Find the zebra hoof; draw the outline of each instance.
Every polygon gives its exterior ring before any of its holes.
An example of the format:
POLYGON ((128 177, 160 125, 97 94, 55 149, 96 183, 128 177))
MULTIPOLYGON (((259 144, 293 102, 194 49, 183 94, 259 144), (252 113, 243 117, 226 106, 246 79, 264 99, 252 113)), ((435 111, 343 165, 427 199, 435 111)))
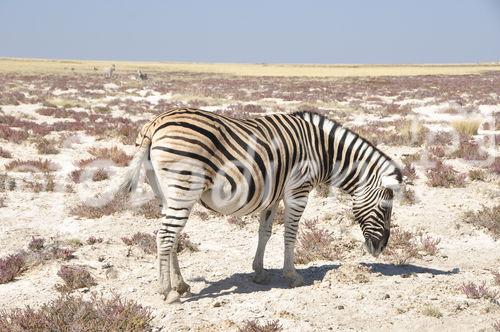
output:
POLYGON ((174 287, 173 286, 173 290, 177 292, 181 295, 185 294, 185 293, 189 294, 190 292, 190 287, 187 283, 183 282, 182 282, 178 285, 174 287))
POLYGON ((256 273, 253 278, 253 282, 259 284, 264 284, 268 283, 269 279, 269 277, 268 273, 265 272, 267 271, 263 271, 259 273, 256 273))
POLYGON ((180 303, 180 300, 181 294, 180 294, 176 291, 173 290, 169 292, 165 299, 165 301, 167 304, 180 303))
POLYGON ((304 280, 302 276, 298 274, 296 274, 291 277, 287 277, 287 278, 289 281, 289 287, 293 288, 303 286, 304 284, 304 280))

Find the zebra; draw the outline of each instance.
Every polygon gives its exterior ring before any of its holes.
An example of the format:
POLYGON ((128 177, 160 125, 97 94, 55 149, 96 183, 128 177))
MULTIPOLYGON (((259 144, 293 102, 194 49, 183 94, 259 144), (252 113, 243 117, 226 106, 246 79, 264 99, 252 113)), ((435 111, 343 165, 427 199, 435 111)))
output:
POLYGON ((138 70, 137 71, 137 78, 141 80, 147 80, 148 78, 148 77, 147 73, 143 73, 140 69, 138 70))
POLYGON ((106 78, 110 78, 108 79, 112 78, 113 74, 115 70, 115 64, 112 64, 112 66, 105 69, 104 72, 104 77, 106 78))
POLYGON ((362 230, 367 251, 376 257, 386 247, 390 233, 390 221, 394 191, 398 190, 402 181, 402 174, 397 164, 372 144, 335 121, 317 113, 303 112, 284 114, 273 114, 247 119, 237 119, 197 109, 186 108, 169 110, 153 118, 141 128, 136 141, 137 150, 120 186, 121 192, 132 192, 137 186, 143 164, 146 177, 155 195, 161 201, 162 219, 157 235, 157 253, 159 290, 168 304, 180 300, 180 296, 191 289, 182 278, 176 252, 177 241, 195 203, 199 202, 208 209, 227 215, 239 216, 260 213, 257 249, 253 260, 254 282, 261 283, 267 278, 263 260, 266 244, 271 235, 273 221, 280 201, 284 202, 284 255, 283 274, 293 287, 304 285, 304 279, 296 270, 294 264, 294 250, 299 222, 312 189, 321 184, 338 187, 353 196, 353 213, 362 230))

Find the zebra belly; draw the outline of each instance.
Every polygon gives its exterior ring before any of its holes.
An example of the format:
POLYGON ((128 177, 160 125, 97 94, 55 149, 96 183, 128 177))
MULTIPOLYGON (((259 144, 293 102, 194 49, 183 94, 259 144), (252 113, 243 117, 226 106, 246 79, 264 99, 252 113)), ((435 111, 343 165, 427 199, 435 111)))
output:
MULTIPOLYGON (((224 178, 219 178, 210 189, 203 192, 200 199, 201 203, 207 208, 225 215, 242 216, 263 211, 276 202, 278 198, 274 199, 272 203, 268 201, 269 193, 259 195, 255 192, 251 195, 248 186, 245 182, 238 182, 238 185, 234 188, 232 188, 228 180, 224 178)), ((261 183, 256 186, 262 188, 261 183)))

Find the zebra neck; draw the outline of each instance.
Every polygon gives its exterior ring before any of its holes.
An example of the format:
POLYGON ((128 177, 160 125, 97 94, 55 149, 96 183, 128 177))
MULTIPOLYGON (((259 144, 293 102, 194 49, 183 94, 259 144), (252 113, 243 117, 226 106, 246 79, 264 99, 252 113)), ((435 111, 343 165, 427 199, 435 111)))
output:
POLYGON ((325 142, 326 156, 323 172, 320 172, 319 181, 339 188, 351 194, 356 194, 379 184, 382 175, 393 172, 396 167, 393 161, 368 141, 343 126, 337 122, 319 114, 307 112, 295 113, 305 120, 319 127, 319 139, 325 142))

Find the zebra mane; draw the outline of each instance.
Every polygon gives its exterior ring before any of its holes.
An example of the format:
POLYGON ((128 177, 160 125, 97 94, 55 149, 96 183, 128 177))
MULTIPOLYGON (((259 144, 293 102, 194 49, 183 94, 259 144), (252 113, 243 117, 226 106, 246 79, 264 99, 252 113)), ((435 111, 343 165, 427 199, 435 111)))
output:
POLYGON ((399 182, 402 183, 402 173, 400 168, 395 161, 379 149, 371 142, 367 139, 361 136, 350 129, 344 126, 340 123, 336 121, 331 119, 324 115, 320 113, 312 111, 298 111, 290 114, 300 118, 317 126, 322 126, 323 130, 325 127, 333 129, 333 131, 339 130, 344 130, 353 135, 367 144, 390 162, 394 167, 394 172, 390 174, 394 174, 399 182))

